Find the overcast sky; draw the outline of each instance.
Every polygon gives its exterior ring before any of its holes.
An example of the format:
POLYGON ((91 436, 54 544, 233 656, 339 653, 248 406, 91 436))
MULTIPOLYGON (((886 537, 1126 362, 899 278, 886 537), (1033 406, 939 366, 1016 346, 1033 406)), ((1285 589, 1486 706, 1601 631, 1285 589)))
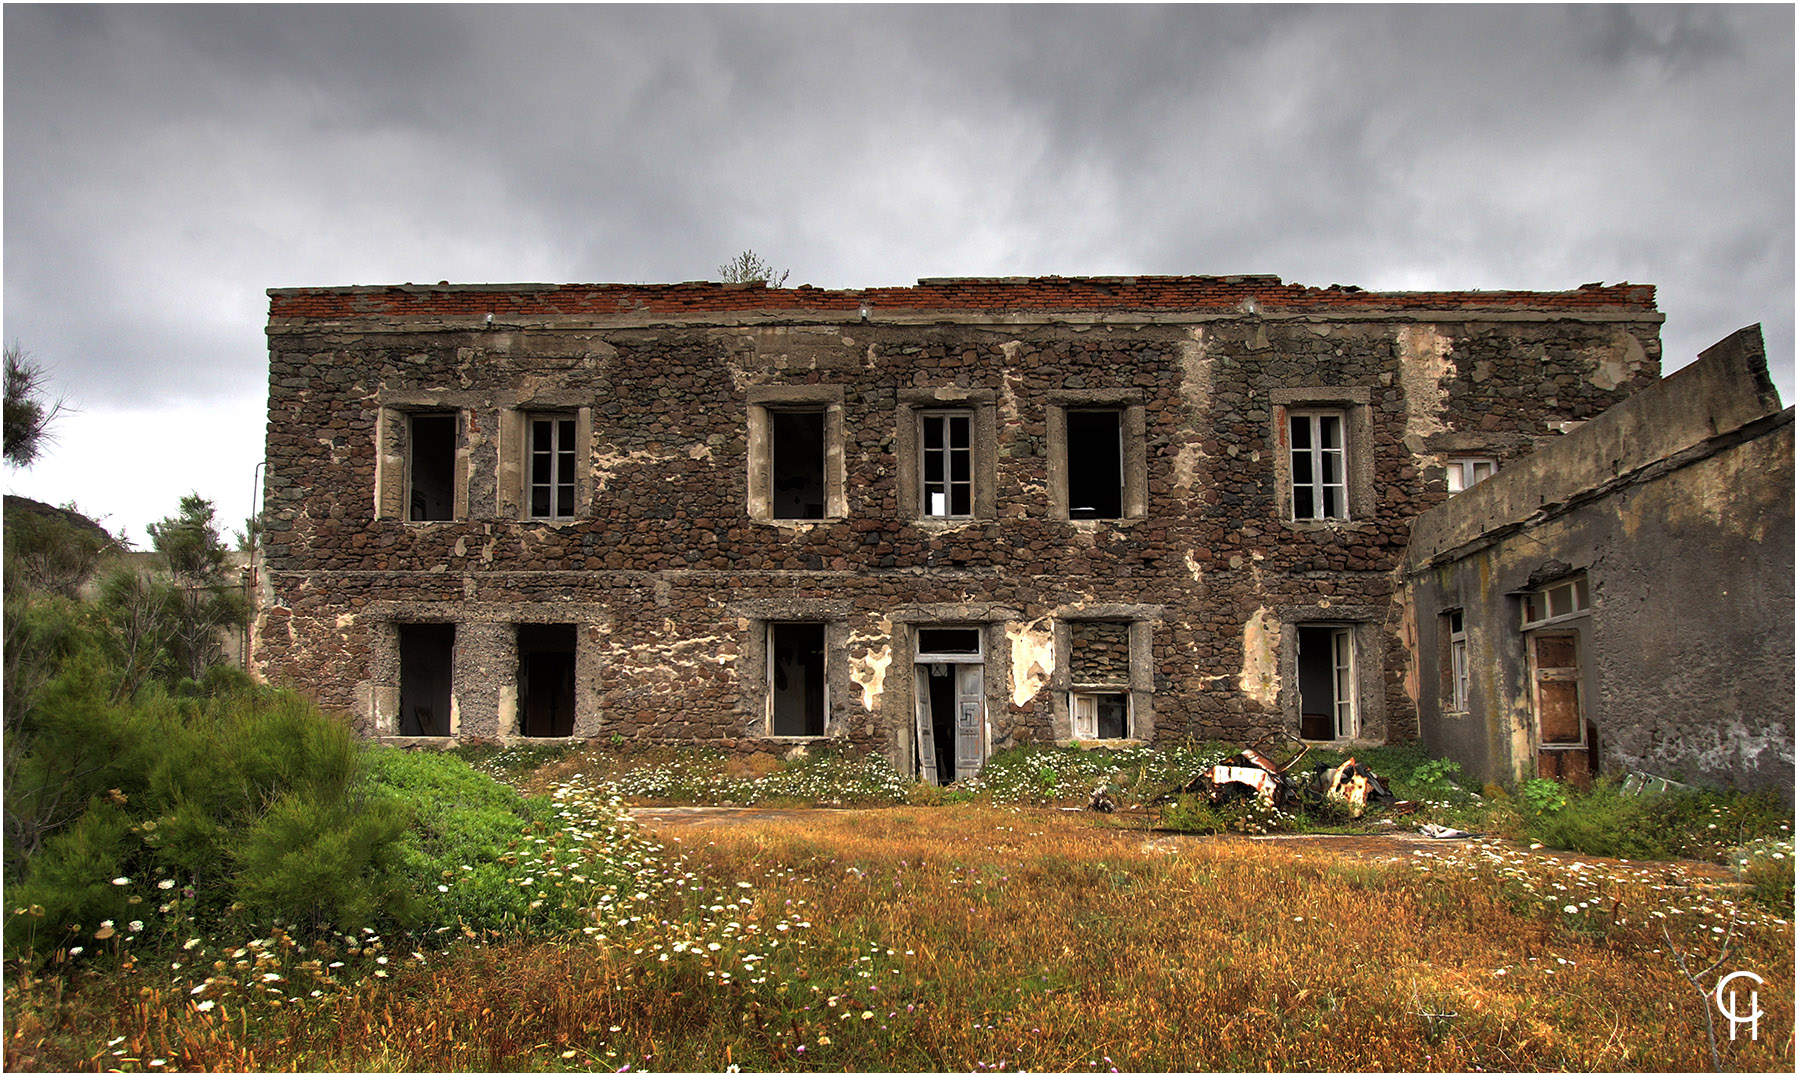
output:
POLYGON ((1763 322, 1783 400, 1793 389, 1794 32, 1792 7, 673 7, 107 7, 6 5, 4 16, 4 334, 46 365, 72 405, 41 463, 6 475, 9 491, 80 507, 137 540, 191 488, 213 499, 229 527, 248 515, 264 425, 266 288, 408 282, 669 282, 707 278, 744 246, 820 288, 907 284, 922 276, 1270 273, 1301 284, 1379 289, 1568 289, 1592 281, 1658 284, 1667 371, 1740 326, 1763 322))

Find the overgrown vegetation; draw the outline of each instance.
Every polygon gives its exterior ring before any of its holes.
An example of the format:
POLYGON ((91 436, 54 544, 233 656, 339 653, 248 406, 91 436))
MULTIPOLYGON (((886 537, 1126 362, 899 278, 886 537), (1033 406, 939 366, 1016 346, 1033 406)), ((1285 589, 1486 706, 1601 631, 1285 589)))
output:
POLYGON ((239 986, 193 987, 152 962, 90 978, 16 980, 8 987, 9 1068, 247 1068, 471 1070, 855 1070, 859 1071, 1362 1070, 1698 1069, 1709 1063, 1700 1010, 1667 1002, 1686 989, 1659 933, 1664 923, 1682 949, 1708 962, 1733 929, 1732 959, 1764 976, 1762 1036, 1718 1044, 1729 1068, 1788 1071, 1791 1039, 1765 1029, 1791 1026, 1792 924, 1736 902, 1696 866, 1606 867, 1519 855, 1501 844, 1459 844, 1397 862, 1294 853, 1287 844, 1151 836, 1073 812, 966 804, 948 810, 913 807, 766 818, 746 826, 666 833, 639 858, 630 886, 601 894, 595 919, 557 945, 517 938, 408 949, 390 936, 356 945, 332 937, 314 959, 349 969, 392 957, 350 989, 316 985, 279 935, 216 956, 239 986))

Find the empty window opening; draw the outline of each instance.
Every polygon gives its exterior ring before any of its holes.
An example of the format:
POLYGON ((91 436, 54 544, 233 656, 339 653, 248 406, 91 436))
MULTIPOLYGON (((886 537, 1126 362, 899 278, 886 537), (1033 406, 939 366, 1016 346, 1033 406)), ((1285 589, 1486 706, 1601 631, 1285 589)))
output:
POLYGON ((1314 740, 1348 739, 1356 735, 1355 654, 1353 628, 1344 626, 1300 626, 1297 630, 1297 657, 1300 698, 1300 732, 1302 738, 1314 740))
POLYGON ((450 736, 450 715, 455 626, 447 623, 399 624, 400 686, 399 734, 405 736, 450 736))
POLYGON ((826 699, 823 624, 769 624, 770 733, 776 736, 823 736, 825 727, 826 699))
POLYGON ((985 744, 984 671, 981 631, 977 628, 918 628, 916 643, 916 686, 918 777, 927 782, 945 784, 977 775, 984 761, 985 744))
POLYGON ((1113 410, 1070 410, 1066 412, 1066 444, 1069 517, 1073 519, 1113 519, 1123 517, 1123 476, 1122 411, 1113 410))
POLYGON ((919 629, 917 650, 922 655, 936 654, 955 655, 977 655, 981 653, 981 634, 978 628, 959 629, 955 628, 919 629))
POLYGON ((1289 417, 1290 452, 1293 516, 1295 520, 1348 519, 1348 509, 1342 415, 1338 413, 1294 412, 1289 417))
POLYGON ((576 472, 576 451, 575 420, 571 417, 535 417, 530 420, 530 450, 528 463, 530 517, 535 518, 571 518, 575 512, 576 472))
POLYGON ((567 737, 573 735, 575 700, 575 661, 577 630, 574 624, 520 624, 517 631, 519 718, 519 730, 522 735, 532 737, 567 737))
POLYGON ((769 410, 769 424, 772 446, 772 511, 775 519, 821 519, 825 517, 826 497, 825 468, 825 443, 826 415, 823 410, 769 410))
POLYGON ((1496 461, 1488 459, 1460 458, 1448 460, 1447 469, 1447 487, 1450 494, 1460 492, 1493 475, 1496 470, 1496 461))
POLYGON ((408 445, 409 465, 409 521, 447 521, 454 517, 455 467, 457 416, 453 414, 414 414, 409 417, 408 445))
POLYGON ((921 428, 922 497, 923 515, 931 517, 971 517, 973 513, 973 470, 972 447, 973 415, 967 411, 925 412, 920 416, 921 428))

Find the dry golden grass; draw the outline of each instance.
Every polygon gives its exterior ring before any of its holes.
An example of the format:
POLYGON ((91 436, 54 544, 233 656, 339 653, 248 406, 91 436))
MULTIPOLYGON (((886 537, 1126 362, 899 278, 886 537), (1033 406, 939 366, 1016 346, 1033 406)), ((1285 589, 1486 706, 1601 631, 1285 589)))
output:
MULTIPOLYGON (((1164 839, 1106 820, 1054 811, 962 807, 791 813, 740 826, 666 831, 672 884, 647 897, 641 930, 560 944, 471 945, 319 1005, 262 1011, 224 1005, 208 1013, 150 983, 114 975, 59 1000, 50 981, 15 982, 8 992, 8 1068, 166 1067, 438 1070, 599 1068, 819 1070, 1708 1070, 1702 1003, 1666 953, 1660 925, 1710 963, 1734 906, 1685 867, 1494 861, 1381 861, 1246 839, 1164 839)), ((1792 1071, 1792 925, 1758 914, 1739 933, 1730 965, 1762 975, 1760 1041, 1719 1042, 1728 1069, 1792 1071)))

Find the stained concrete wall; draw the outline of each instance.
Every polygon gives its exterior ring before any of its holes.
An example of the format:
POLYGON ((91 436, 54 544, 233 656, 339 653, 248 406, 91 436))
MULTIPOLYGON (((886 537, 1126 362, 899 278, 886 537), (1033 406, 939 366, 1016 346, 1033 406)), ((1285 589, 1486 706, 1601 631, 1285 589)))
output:
POLYGON ((1418 660, 1412 677, 1426 746, 1485 779, 1508 779, 1534 774, 1536 742, 1519 595, 1546 582, 1584 572, 1592 595, 1590 613, 1570 623, 1581 635, 1587 718, 1596 726, 1600 768, 1610 771, 1640 770, 1713 784, 1791 788, 1793 772, 1793 411, 1783 410, 1769 379, 1758 326, 1743 330, 1707 350, 1698 361, 1416 520, 1406 569, 1418 660), (1471 675, 1467 712, 1447 712, 1442 612, 1464 610, 1471 675))
MULTIPOLYGON (((922 282, 917 288, 848 292, 699 285, 455 286, 271 291, 266 581, 254 657, 268 678, 301 686, 383 734, 381 701, 396 691, 391 625, 439 618, 482 626, 541 620, 581 624, 580 733, 765 747, 765 627, 771 620, 826 623, 830 736, 910 760, 913 628, 922 623, 985 627, 989 732, 994 746, 1066 737, 1067 620, 1129 619, 1136 726, 1159 737, 1239 738, 1297 724, 1297 692, 1287 667, 1297 621, 1351 618, 1361 622, 1365 739, 1407 738, 1417 731, 1394 588, 1413 516, 1444 498, 1443 461, 1470 451, 1509 463, 1658 378, 1658 339, 1651 287, 1625 285, 1560 293, 1370 293, 1244 277, 922 282), (832 515, 820 521, 759 519, 754 410, 793 401, 829 408, 832 515), (571 522, 518 520, 508 422, 545 401, 585 410, 587 512, 571 522), (413 524, 380 507, 401 475, 387 420, 421 406, 462 412, 460 518, 413 524), (915 518, 913 408, 959 401, 985 412, 976 519, 915 518), (1293 522, 1284 477, 1284 408, 1334 403, 1350 412, 1353 520, 1293 522), (1070 520, 1058 509, 1059 411, 1094 405, 1125 411, 1126 519, 1070 520)), ((459 634, 457 710, 461 734, 505 737, 506 634, 484 628, 459 634)))

